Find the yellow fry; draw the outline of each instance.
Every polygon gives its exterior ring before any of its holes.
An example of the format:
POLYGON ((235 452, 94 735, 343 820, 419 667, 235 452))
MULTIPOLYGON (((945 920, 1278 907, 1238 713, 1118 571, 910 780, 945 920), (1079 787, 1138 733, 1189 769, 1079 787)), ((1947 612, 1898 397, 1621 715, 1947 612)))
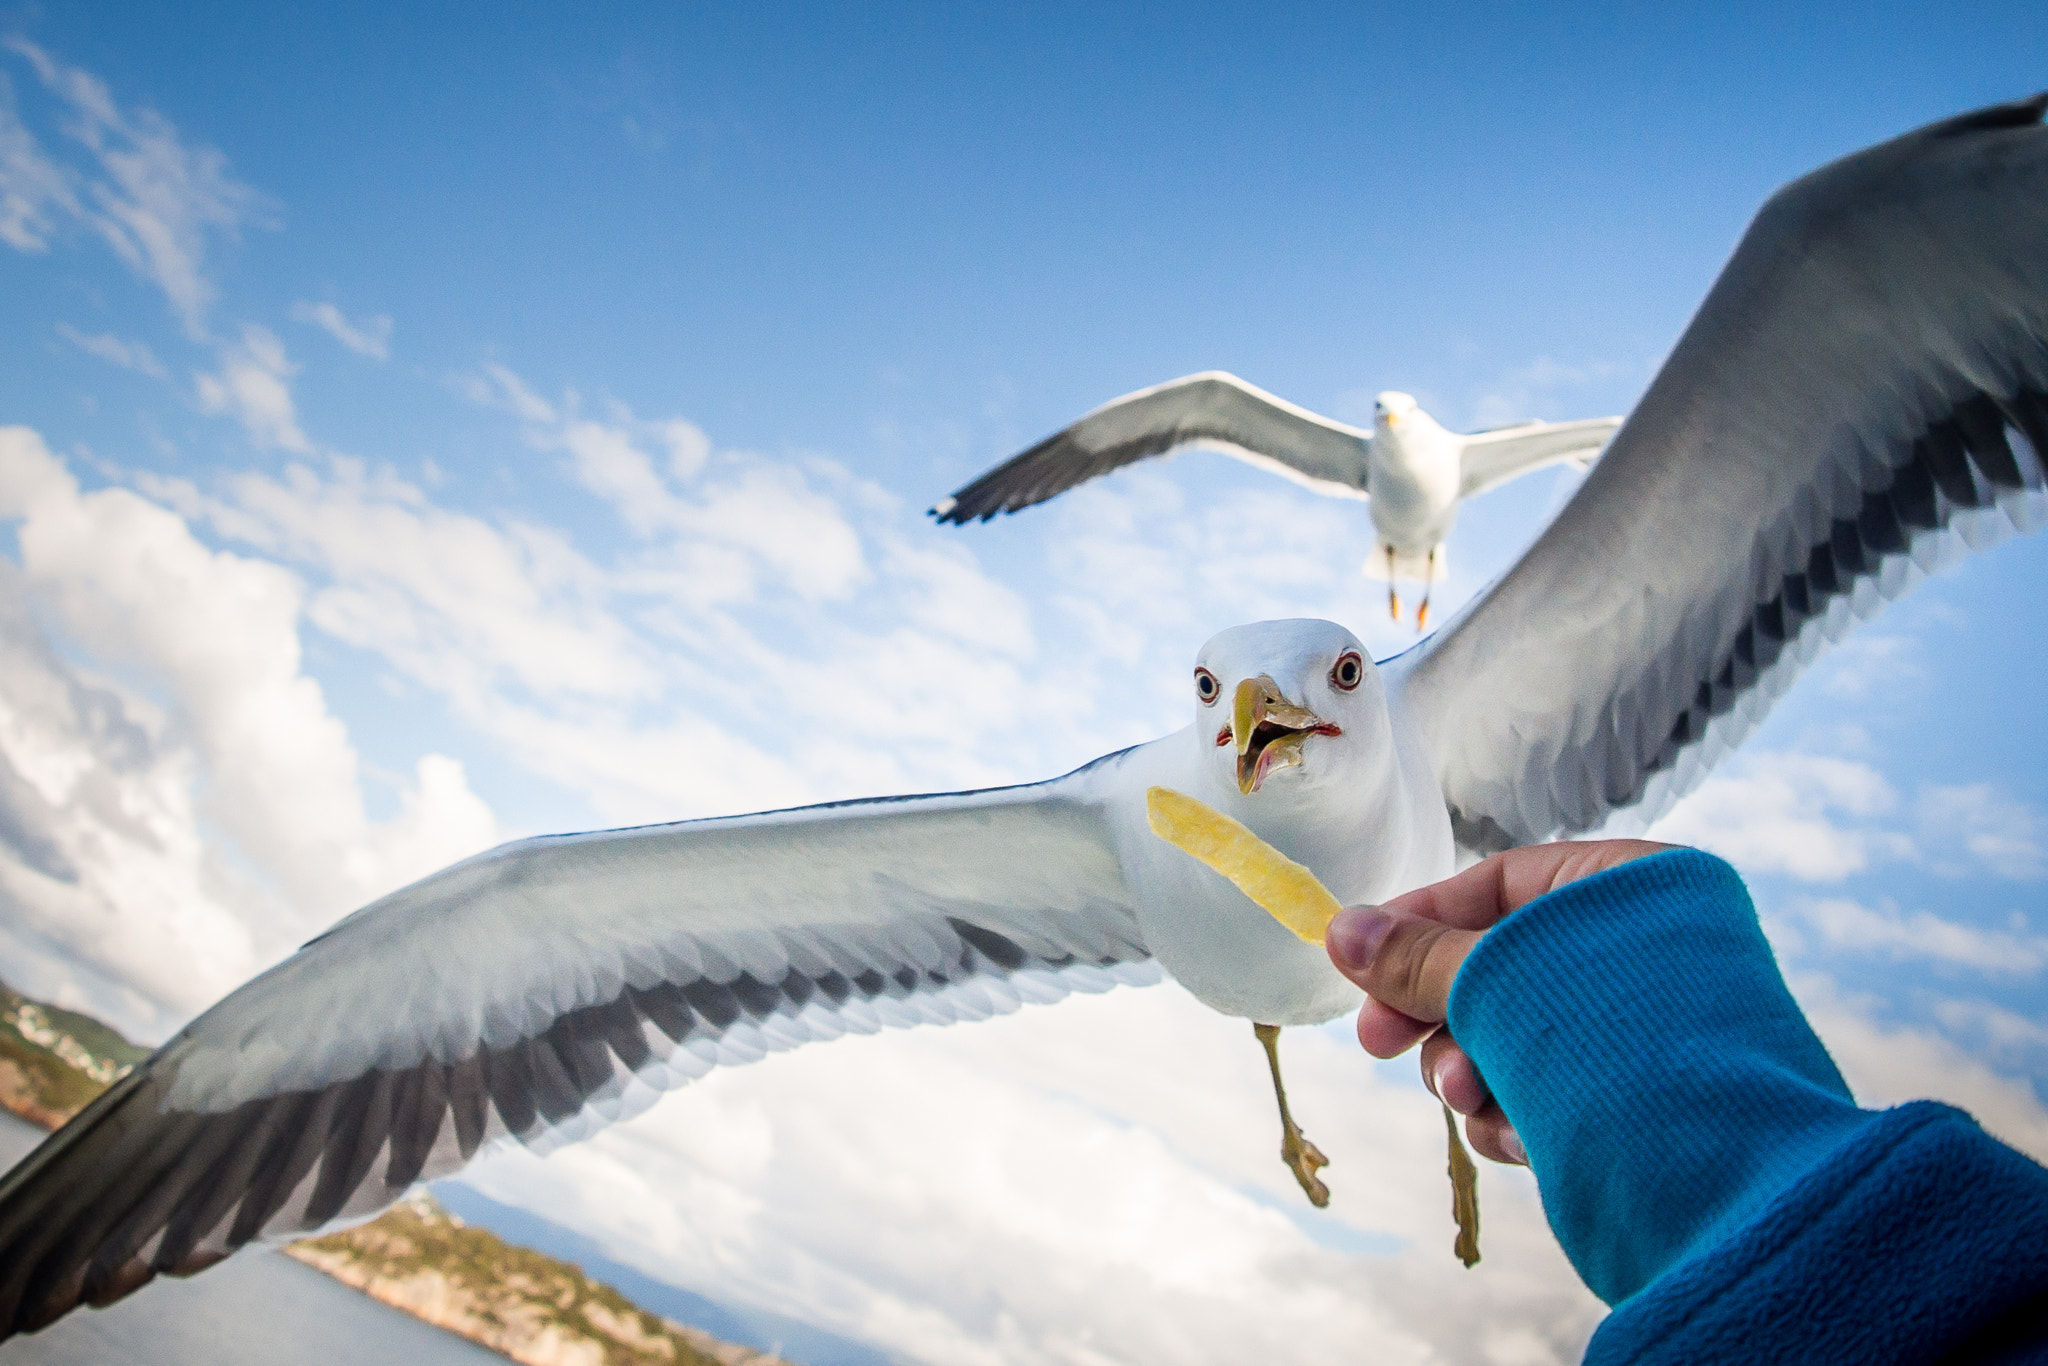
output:
POLYGON ((1328 925, 1342 907, 1309 869, 1285 857, 1242 824, 1195 799, 1165 787, 1153 786, 1147 792, 1148 823, 1152 832, 1226 877, 1245 895, 1306 942, 1322 944, 1328 925))

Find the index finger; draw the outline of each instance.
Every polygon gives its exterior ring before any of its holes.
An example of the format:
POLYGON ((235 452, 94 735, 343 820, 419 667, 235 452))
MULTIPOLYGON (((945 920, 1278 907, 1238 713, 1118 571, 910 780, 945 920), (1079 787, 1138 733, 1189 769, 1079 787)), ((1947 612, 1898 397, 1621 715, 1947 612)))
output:
POLYGON ((1646 840, 1616 839, 1593 841, 1563 841, 1517 848, 1495 854, 1451 877, 1390 899, 1381 909, 1418 916, 1462 930, 1483 931, 1526 903, 1572 882, 1644 856, 1675 847, 1646 840))

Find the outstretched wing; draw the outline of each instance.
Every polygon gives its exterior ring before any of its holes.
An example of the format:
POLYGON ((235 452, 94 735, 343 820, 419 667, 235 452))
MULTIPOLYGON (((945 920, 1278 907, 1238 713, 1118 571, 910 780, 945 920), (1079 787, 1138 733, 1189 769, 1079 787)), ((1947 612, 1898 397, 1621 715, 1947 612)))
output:
POLYGON ((1465 436, 1460 459, 1460 499, 1475 496, 1532 470, 1548 465, 1571 461, 1588 462, 1622 423, 1618 416, 1559 423, 1536 422, 1465 436))
POLYGON ((1192 444, 1209 445, 1334 496, 1364 497, 1370 433, 1311 413, 1226 373, 1212 371, 1182 378, 1116 399, 959 489, 930 510, 939 521, 960 524, 1035 505, 1092 478, 1134 462, 1192 444))
POLYGON ((2048 95, 1936 124, 1834 163, 1782 189, 1765 205, 1653 384, 1554 524, 1507 574, 1395 670, 1433 756, 1461 843, 1475 853, 1655 818, 1749 732, 1815 652, 1948 558, 2043 521, 2048 409, 2048 95))
POLYGON ((1086 771, 1052 783, 977 793, 838 804, 777 813, 520 841, 460 863, 362 909, 205 1013, 0 1180, 0 1337, 42 1326, 82 1301, 103 1306, 162 1272, 191 1274, 257 1237, 295 1235, 382 1209, 415 1182, 457 1170, 484 1144, 507 1135, 542 1149, 578 1137, 712 1068, 851 1030, 986 1017, 1032 1001, 1154 977, 1086 771))

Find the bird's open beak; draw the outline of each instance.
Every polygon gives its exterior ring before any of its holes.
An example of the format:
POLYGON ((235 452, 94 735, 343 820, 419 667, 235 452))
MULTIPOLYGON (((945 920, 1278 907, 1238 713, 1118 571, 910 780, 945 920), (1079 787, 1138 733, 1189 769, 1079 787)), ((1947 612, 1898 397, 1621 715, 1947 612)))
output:
POLYGON ((1234 697, 1230 734, 1237 752, 1237 781, 1242 794, 1254 794, 1274 769, 1302 764, 1302 748, 1310 734, 1337 735, 1342 730, 1308 709, 1289 702, 1270 675, 1263 675, 1240 682, 1234 697))

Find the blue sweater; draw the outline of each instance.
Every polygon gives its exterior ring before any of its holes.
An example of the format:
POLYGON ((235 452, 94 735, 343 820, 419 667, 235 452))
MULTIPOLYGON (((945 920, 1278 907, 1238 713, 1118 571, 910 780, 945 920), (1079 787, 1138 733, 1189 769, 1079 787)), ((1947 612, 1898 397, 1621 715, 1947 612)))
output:
POLYGON ((1553 892, 1514 913, 1481 940, 1457 976, 1449 1006, 1450 1029, 1475 1062, 1523 1140, 1551 1226, 1583 1280, 1614 1309, 1589 1346, 1586 1362, 2048 1362, 2048 1171, 1984 1134, 1965 1113, 1927 1101, 1878 1112, 1861 1110, 1788 992, 1739 877, 1720 859, 1685 849, 1644 858, 1553 892))

